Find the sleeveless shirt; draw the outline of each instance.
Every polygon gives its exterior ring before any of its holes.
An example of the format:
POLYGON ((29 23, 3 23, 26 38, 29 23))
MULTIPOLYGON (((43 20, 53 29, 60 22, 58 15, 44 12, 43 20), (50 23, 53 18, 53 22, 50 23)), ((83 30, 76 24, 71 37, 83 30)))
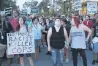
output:
POLYGON ((71 48, 80 49, 86 49, 86 45, 85 32, 82 27, 82 25, 79 25, 79 28, 76 28, 74 25, 71 29, 71 33, 72 41, 71 48))
POLYGON ((51 47, 55 49, 60 49, 64 48, 65 43, 64 42, 65 40, 64 35, 64 31, 63 27, 60 27, 59 32, 56 32, 56 30, 54 26, 52 28, 52 33, 51 37, 50 42, 51 47))

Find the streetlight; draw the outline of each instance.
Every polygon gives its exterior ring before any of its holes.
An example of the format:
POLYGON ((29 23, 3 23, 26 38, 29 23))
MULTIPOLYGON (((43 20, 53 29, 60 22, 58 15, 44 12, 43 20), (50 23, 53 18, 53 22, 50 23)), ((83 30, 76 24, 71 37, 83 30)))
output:
POLYGON ((64 15, 65 13, 65 6, 66 0, 62 0, 64 1, 64 15))
POLYGON ((49 13, 50 6, 47 6, 48 10, 48 15, 49 13))

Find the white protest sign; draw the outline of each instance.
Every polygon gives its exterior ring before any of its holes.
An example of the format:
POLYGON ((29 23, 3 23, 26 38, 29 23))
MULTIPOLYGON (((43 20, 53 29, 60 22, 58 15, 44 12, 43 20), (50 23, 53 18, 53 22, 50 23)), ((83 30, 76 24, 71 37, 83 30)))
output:
POLYGON ((97 13, 97 2, 87 2, 87 14, 93 14, 97 13))
POLYGON ((79 10, 83 9, 82 8, 82 4, 81 0, 74 0, 74 3, 75 7, 74 7, 76 11, 79 10))
POLYGON ((21 33, 8 33, 7 36, 7 53, 8 55, 19 54, 33 53, 35 53, 35 49, 34 40, 34 35, 33 34, 21 33))

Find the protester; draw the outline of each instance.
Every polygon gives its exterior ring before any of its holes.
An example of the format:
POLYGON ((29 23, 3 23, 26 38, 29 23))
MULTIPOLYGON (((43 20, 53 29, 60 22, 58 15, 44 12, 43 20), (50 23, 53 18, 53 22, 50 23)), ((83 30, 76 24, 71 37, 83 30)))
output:
POLYGON ((13 16, 10 21, 11 24, 13 28, 14 32, 19 30, 19 12, 17 10, 13 10, 13 16))
MULTIPOLYGON (((0 60, 0 65, 1 65, 3 58, 4 54, 7 54, 6 52, 7 50, 6 51, 7 41, 7 33, 9 33, 13 31, 13 29, 11 25, 10 20, 8 16, 4 14, 4 16, 2 16, 2 22, 3 22, 2 26, 2 30, 1 31, 2 35, 0 37, 1 38, 0 41, 1 41, 2 38, 2 42, 0 42, 0 58, 1 62, 0 60)), ((8 66, 10 66, 10 63, 8 63, 8 66)), ((7 57, 8 58, 9 58, 8 55, 6 55, 7 57)), ((7 59, 8 61, 10 60, 8 59, 7 59)))
MULTIPOLYGON (((94 44, 93 51, 94 55, 92 63, 94 66, 97 61, 98 64, 98 41, 95 43, 94 44)), ((98 14, 96 12, 94 20, 95 18, 94 22, 95 21, 94 27, 93 25, 94 31, 94 38, 97 37, 98 37, 98 14)))
POLYGON ((61 23, 61 19, 60 18, 56 18, 55 21, 55 25, 48 30, 47 40, 48 44, 48 51, 51 51, 52 53, 53 66, 57 66, 58 63, 59 66, 63 66, 63 61, 64 51, 65 43, 64 42, 66 38, 67 45, 66 43, 67 47, 66 45, 67 48, 69 44, 68 41, 68 37, 66 29, 62 27, 61 23))
POLYGON ((26 18, 26 21, 25 24, 28 32, 28 27, 31 27, 32 25, 32 21, 30 16, 29 14, 26 18))
MULTIPOLYGON (((45 26, 44 20, 43 16, 41 16, 37 19, 39 19, 39 23, 42 27, 44 30, 45 26)), ((39 46, 39 52, 41 48, 40 47, 43 47, 44 46, 45 36, 43 32, 42 31, 41 43, 41 45, 39 46)))
MULTIPOLYGON (((47 34, 50 27, 50 21, 47 17, 46 19, 45 26, 45 30, 43 31, 45 35, 46 46, 47 45, 48 47, 47 38, 47 34)), ((48 51, 46 54, 47 55, 51 55, 51 52, 48 51)))
MULTIPOLYGON (((17 10, 13 10, 13 12, 12 16, 13 16, 10 20, 11 25, 13 29, 13 32, 15 32, 19 30, 19 12, 17 10)), ((10 66, 12 61, 12 58, 15 56, 13 55, 7 55, 8 60, 7 58, 8 62, 8 66, 10 66)), ((17 61, 18 59, 17 63, 19 61, 17 56, 17 61)))
MULTIPOLYGON (((20 26, 19 33, 27 33, 27 30, 25 24, 26 19, 21 17, 20 16, 19 21, 20 26)), ((32 55, 30 54, 26 54, 26 55, 28 58, 29 62, 31 66, 35 66, 34 65, 32 58, 32 55)), ((25 66, 24 63, 24 56, 23 58, 24 54, 20 54, 19 57, 20 55, 20 62, 21 66, 25 66)))
MULTIPOLYGON (((85 25, 92 30, 93 33, 93 26, 94 24, 90 18, 90 16, 86 16, 86 18, 83 22, 84 26, 85 25)), ((93 35, 94 34, 92 34, 89 40, 88 45, 89 50, 93 50, 91 48, 91 43, 93 35)), ((86 32, 85 32, 86 34, 86 38, 88 33, 86 32)))
POLYGON ((87 66, 87 61, 85 51, 86 47, 86 43, 89 39, 92 33, 92 31, 86 26, 82 24, 80 24, 80 20, 78 16, 73 16, 72 18, 73 26, 71 28, 70 32, 69 41, 72 42, 71 45, 72 50, 73 62, 73 66, 77 66, 77 57, 79 52, 81 56, 82 57, 84 66, 87 66), (85 31, 89 32, 88 33, 86 40, 85 38, 85 31))
POLYGON ((32 27, 32 31, 34 32, 35 44, 35 60, 38 60, 39 58, 39 48, 41 44, 42 33, 42 29, 43 31, 41 24, 40 26, 39 21, 37 17, 33 17, 35 18, 32 18, 32 24, 33 22, 32 27))
MULTIPOLYGON (((69 35, 71 26, 65 18, 62 19, 62 24, 67 31, 68 37, 69 35)), ((65 51, 66 61, 67 64, 69 61, 69 52, 68 48, 65 47, 65 51)), ((65 40, 65 42, 66 42, 66 41, 65 40)), ((66 43, 65 44, 66 46, 66 43)))

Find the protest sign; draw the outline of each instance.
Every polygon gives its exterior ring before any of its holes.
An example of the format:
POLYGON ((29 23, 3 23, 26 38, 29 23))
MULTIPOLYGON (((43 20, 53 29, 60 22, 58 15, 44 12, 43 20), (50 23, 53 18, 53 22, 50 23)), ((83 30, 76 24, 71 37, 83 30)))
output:
POLYGON ((25 33, 8 33, 7 36, 7 53, 8 55, 17 54, 22 54, 31 53, 35 53, 35 49, 34 40, 34 35, 33 34, 25 33))
POLYGON ((82 8, 82 2, 81 1, 83 0, 74 0, 74 5, 75 11, 81 10, 82 8))
POLYGON ((87 14, 93 14, 97 13, 97 2, 87 2, 87 14))

